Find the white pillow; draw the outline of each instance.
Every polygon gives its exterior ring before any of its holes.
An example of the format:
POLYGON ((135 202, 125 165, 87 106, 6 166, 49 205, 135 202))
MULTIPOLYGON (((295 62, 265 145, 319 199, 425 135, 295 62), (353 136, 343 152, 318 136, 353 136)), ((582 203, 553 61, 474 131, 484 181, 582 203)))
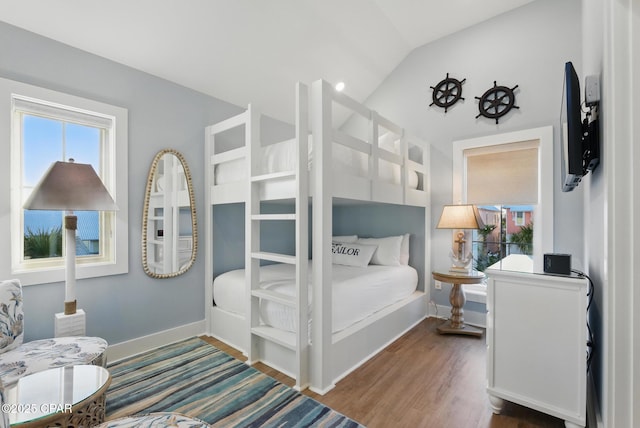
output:
POLYGON ((400 266, 400 253, 403 236, 396 236, 381 238, 362 238, 358 239, 357 243, 368 245, 376 245, 377 248, 371 260, 371 264, 393 266, 400 266))
POLYGON ((348 235, 344 236, 333 236, 332 239, 333 242, 352 243, 356 243, 357 239, 358 241, 358 236, 356 235, 348 235))
POLYGON ((355 243, 332 242, 332 259, 334 264, 337 264, 351 266, 365 267, 369 264, 376 249, 376 245, 366 245, 355 243))
POLYGON ((409 250, 410 238, 410 234, 407 233, 402 236, 402 240, 400 254, 400 264, 403 265, 408 265, 410 254, 409 250))

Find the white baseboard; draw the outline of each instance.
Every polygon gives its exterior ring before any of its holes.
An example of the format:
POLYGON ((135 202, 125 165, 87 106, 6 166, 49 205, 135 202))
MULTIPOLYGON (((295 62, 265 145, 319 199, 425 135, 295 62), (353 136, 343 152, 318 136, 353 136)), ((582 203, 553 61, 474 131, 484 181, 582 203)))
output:
POLYGON ((204 335, 206 331, 206 323, 205 320, 203 320, 155 333, 145 336, 107 346, 107 361, 110 363, 168 344, 194 336, 204 335))
MULTIPOLYGON (((465 323, 477 327, 486 328, 486 313, 482 313, 474 311, 465 310, 463 315, 465 323)), ((451 314, 451 306, 437 305, 432 302, 429 305, 428 313, 430 317, 434 317, 444 319, 450 318, 451 314)))

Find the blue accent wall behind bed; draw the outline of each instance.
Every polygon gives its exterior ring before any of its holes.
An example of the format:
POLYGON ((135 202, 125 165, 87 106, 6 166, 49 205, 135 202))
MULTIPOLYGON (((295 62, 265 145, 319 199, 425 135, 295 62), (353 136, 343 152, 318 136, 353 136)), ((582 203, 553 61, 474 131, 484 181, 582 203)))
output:
POLYGON ((413 266, 418 272, 418 288, 424 292, 425 276, 425 209, 420 207, 385 204, 339 204, 333 206, 333 225, 334 235, 345 235, 356 234, 360 237, 372 237, 376 238, 410 233, 410 254, 409 265, 413 266))
MULTIPOLYGON (((425 275, 424 255, 425 251, 425 217, 424 208, 386 204, 360 203, 345 204, 339 203, 333 206, 333 235, 347 235, 356 234, 361 237, 381 237, 411 233, 409 264, 418 270, 419 289, 424 291, 425 275)), ((213 207, 213 232, 214 236, 213 267, 214 277, 224 272, 244 267, 244 203, 217 205, 213 207)), ((294 255, 294 231, 293 222, 271 222, 261 230, 262 250, 294 255)), ((263 205, 263 213, 292 212, 292 204, 267 203, 263 205)))

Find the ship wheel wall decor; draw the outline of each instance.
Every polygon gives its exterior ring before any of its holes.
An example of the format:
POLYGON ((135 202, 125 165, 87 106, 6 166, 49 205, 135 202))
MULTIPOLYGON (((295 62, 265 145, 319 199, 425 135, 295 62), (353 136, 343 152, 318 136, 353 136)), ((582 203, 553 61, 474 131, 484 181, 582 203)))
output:
POLYGON ((445 109, 445 113, 447 112, 448 108, 455 104, 458 100, 465 100, 462 96, 462 85, 466 79, 461 81, 454 78, 449 77, 449 73, 447 73, 446 78, 439 82, 435 87, 431 86, 429 87, 433 90, 432 95, 432 102, 429 106, 435 105, 445 109))
POLYGON ((483 116, 495 120, 497 125, 499 122, 499 118, 505 115, 513 108, 519 109, 519 107, 515 105, 515 97, 514 90, 519 87, 517 85, 512 88, 497 85, 496 81, 494 81, 494 86, 488 90, 480 97, 474 97, 479 100, 479 113, 476 118, 483 116))

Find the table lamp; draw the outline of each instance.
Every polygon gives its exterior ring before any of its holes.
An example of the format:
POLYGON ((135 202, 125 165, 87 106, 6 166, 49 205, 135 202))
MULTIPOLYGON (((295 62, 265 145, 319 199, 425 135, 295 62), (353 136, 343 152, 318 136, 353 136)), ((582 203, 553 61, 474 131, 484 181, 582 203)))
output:
POLYGON ((469 273, 471 270, 471 263, 473 258, 470 250, 465 253, 465 229, 478 229, 483 228, 484 224, 475 205, 465 204, 467 205, 445 205, 437 226, 438 229, 450 229, 459 230, 456 236, 457 252, 450 251, 450 256, 452 263, 450 271, 456 273, 469 273))
MULTIPOLYGON (((76 163, 71 158, 69 162, 55 161, 38 183, 24 205, 24 209, 33 210, 65 211, 64 223, 66 244, 65 275, 65 292, 64 315, 68 316, 76 314, 76 298, 75 293, 76 271, 76 240, 77 218, 73 211, 114 211, 118 209, 113 199, 91 165, 76 163)), ((80 334, 84 334, 84 318, 81 319, 82 330, 80 334)), ((61 318, 56 317, 56 323, 61 318)), ((59 328, 56 324, 56 333, 59 328)))

